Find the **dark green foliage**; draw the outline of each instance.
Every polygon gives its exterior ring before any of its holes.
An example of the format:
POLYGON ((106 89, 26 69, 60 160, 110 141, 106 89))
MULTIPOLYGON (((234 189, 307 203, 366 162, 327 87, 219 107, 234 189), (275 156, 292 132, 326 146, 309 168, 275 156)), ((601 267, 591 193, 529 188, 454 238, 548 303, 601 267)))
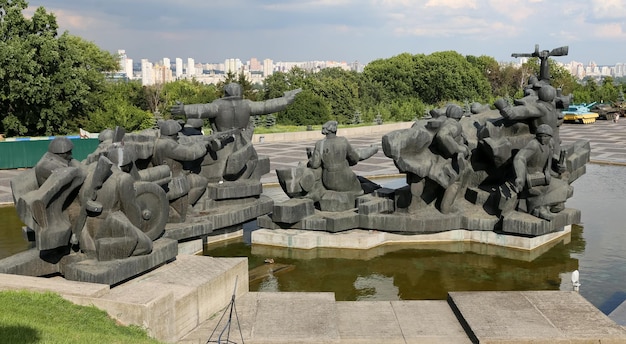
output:
POLYGON ((339 68, 327 68, 313 74, 308 80, 308 85, 313 92, 325 99, 330 108, 332 118, 342 125, 348 123, 355 110, 359 107, 358 100, 358 73, 346 71, 339 68))
POLYGON ((135 86, 139 83, 131 82, 129 83, 123 82, 117 83, 110 83, 107 88, 108 97, 102 101, 103 107, 95 110, 88 115, 87 120, 82 123, 82 127, 88 131, 93 132, 99 132, 107 128, 123 127, 128 131, 134 131, 151 128, 155 123, 155 119, 151 112, 143 109, 133 103, 133 98, 137 103, 141 104, 143 100, 141 96, 142 89, 135 86))
POLYGON ((463 100, 484 102, 489 99, 491 92, 491 87, 488 80, 477 67, 471 64, 461 55, 453 51, 446 51, 442 52, 436 52, 427 56, 421 56, 416 62, 415 89, 420 99, 429 104, 436 104, 443 101, 454 100, 463 100))
POLYGON ((304 90, 297 95, 295 100, 286 110, 279 113, 278 118, 278 123, 286 125, 311 125, 322 124, 332 119, 331 115, 331 111, 329 106, 324 98, 309 90, 304 90))
POLYGON ((56 17, 40 6, 29 20, 21 13, 27 6, 27 2, 22 0, 0 0, 0 67, 0 113, 0 131, 12 135, 50 135, 77 132, 79 120, 87 118, 88 114, 102 106, 101 92, 104 92, 105 80, 104 71, 111 71, 117 69, 117 61, 113 55, 98 48, 95 44, 65 33, 58 35, 56 17))
POLYGON ((305 80, 310 74, 299 68, 295 67, 286 73, 282 72, 277 72, 265 78, 263 86, 263 97, 265 100, 283 96, 284 92, 287 91, 298 88, 306 89, 305 84, 305 80))
POLYGON ((160 94, 162 98, 163 110, 161 111, 166 111, 168 109, 177 101, 187 104, 209 103, 222 96, 223 90, 221 92, 216 85, 209 85, 201 83, 194 79, 192 80, 183 79, 165 84, 160 94))

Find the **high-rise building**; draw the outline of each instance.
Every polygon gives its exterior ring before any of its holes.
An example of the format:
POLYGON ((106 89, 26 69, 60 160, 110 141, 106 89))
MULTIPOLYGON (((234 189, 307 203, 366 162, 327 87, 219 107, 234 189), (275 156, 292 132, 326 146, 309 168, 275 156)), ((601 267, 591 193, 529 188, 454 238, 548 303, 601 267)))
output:
POLYGON ((170 82, 173 80, 172 72, 169 66, 165 65, 155 65, 157 66, 153 66, 154 76, 154 84, 162 84, 170 82))
POLYGON ((243 64, 242 63, 240 59, 230 58, 231 59, 226 59, 224 63, 225 67, 224 71, 227 73, 231 72, 236 74, 240 72, 242 69, 243 64))
POLYGON ((622 63, 618 63, 616 64, 615 65, 615 77, 619 78, 626 75, 626 68, 624 68, 624 64, 622 63))
POLYGON ((163 59, 163 66, 164 66, 169 69, 171 69, 171 60, 169 58, 165 57, 163 59))
POLYGON ((175 61, 175 75, 177 79, 181 77, 183 74, 183 60, 180 58, 176 58, 175 61))
POLYGON ((133 77, 132 59, 129 59, 125 51, 126 50, 121 49, 117 51, 117 52, 119 64, 119 72, 122 73, 126 74, 126 76, 130 79, 134 78, 133 77))
POLYGON ((263 76, 266 77, 267 77, 273 74, 274 68, 273 60, 269 59, 264 59, 263 62, 263 76))
POLYGON ((119 71, 124 73, 126 64, 127 56, 125 50, 121 49, 117 51, 117 53, 119 64, 119 71))
POLYGON ((257 58, 253 57, 252 57, 249 62, 249 70, 252 71, 260 71, 262 70, 262 66, 260 61, 257 58))
POLYGON ((187 61, 187 65, 186 74, 189 76, 193 76, 196 74, 195 67, 195 62, 193 58, 188 58, 187 61))
POLYGON ((146 59, 142 59, 141 62, 141 73, 142 85, 145 86, 153 85, 154 83, 154 77, 153 64, 146 59))
POLYGON ((132 80, 134 78, 133 63, 133 59, 127 58, 124 70, 124 72, 128 78, 132 80))

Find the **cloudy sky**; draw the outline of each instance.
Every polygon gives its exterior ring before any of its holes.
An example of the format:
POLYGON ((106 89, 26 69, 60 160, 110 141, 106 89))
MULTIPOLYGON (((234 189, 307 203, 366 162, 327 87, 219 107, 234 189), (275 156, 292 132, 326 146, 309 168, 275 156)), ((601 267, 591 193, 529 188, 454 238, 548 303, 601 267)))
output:
POLYGON ((192 57, 198 62, 222 62, 227 58, 238 58, 242 60, 271 58, 275 61, 329 60, 366 63, 379 58, 388 58, 404 52, 429 54, 436 51, 454 50, 464 55, 489 55, 500 61, 514 61, 511 52, 531 52, 538 43, 542 51, 569 45, 569 56, 556 59, 561 62, 577 61, 587 63, 592 60, 601 66, 626 61, 626 0, 245 0, 31 0, 30 7, 42 6, 55 14, 60 28, 90 41, 111 52, 123 49, 136 61, 142 58, 157 62, 163 58, 192 57))

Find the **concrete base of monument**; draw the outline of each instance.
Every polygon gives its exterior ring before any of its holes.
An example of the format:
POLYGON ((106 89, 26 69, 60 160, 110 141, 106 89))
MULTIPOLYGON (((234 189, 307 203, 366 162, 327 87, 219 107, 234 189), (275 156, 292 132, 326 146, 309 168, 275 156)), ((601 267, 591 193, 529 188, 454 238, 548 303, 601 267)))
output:
POLYGON ((162 265, 176 257, 178 253, 178 243, 174 240, 164 238, 154 241, 152 250, 150 254, 109 261, 99 261, 88 257, 84 254, 70 251, 69 247, 46 251, 40 251, 34 248, 0 260, 0 273, 15 274, 29 276, 63 275, 68 280, 114 285, 162 265))
POLYGON ((27 290, 41 292, 54 292, 77 304, 84 305, 92 305, 107 312, 111 317, 126 325, 135 325, 144 328, 150 336, 164 342, 174 343, 219 312, 230 303, 234 292, 238 298, 249 291, 247 258, 217 258, 188 255, 178 255, 174 261, 114 287, 104 284, 70 281, 60 277, 45 278, 8 274, 0 274, 0 290, 27 290))
POLYGON ((174 239, 180 241, 185 241, 191 239, 204 237, 218 230, 227 229, 234 226, 239 226, 258 217, 271 212, 274 204, 272 199, 264 195, 259 195, 261 196, 219 201, 210 200, 211 205, 207 205, 205 209, 195 210, 193 214, 189 214, 186 221, 182 223, 169 223, 166 225, 164 237, 174 239))
POLYGON ((557 231, 536 237, 529 237, 498 233, 491 231, 475 231, 459 229, 442 232, 423 234, 401 234, 372 230, 354 229, 337 233, 291 229, 260 229, 252 232, 252 245, 263 245, 302 249, 325 248, 332 248, 365 250, 388 244, 403 244, 410 243, 414 244, 468 242, 478 243, 520 250, 535 250, 542 246, 564 240, 569 241, 571 233, 571 224, 557 231))
POLYGON ((91 259, 83 260, 66 264, 62 269, 64 277, 69 280, 114 285, 164 264, 168 261, 175 259, 178 253, 178 243, 174 240, 164 238, 154 241, 153 251, 150 254, 109 261, 99 261, 95 259, 91 259))

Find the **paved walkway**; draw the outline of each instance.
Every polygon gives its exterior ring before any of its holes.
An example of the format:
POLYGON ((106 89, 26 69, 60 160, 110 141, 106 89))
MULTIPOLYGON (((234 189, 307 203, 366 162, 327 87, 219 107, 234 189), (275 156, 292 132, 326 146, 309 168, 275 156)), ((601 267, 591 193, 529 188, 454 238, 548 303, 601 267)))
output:
MULTIPOLYGON (((615 123, 603 120, 599 120, 592 124, 563 124, 560 132, 563 143, 567 144, 579 139, 586 139, 591 142, 592 150, 591 157, 592 163, 626 164, 626 121, 615 123)), ((306 147, 314 147, 315 141, 324 138, 320 133, 318 138, 311 140, 255 143, 255 147, 259 155, 270 156, 270 173, 265 175, 261 180, 264 184, 277 183, 275 169, 294 167, 301 162, 306 164, 306 147)), ((394 175, 398 173, 392 159, 386 157, 381 148, 376 155, 353 166, 355 173, 366 177, 386 175, 394 175)), ((0 204, 13 203, 10 185, 10 179, 21 172, 21 170, 0 170, 0 204)), ((353 146, 358 147, 368 146, 372 144, 381 145, 381 138, 383 133, 366 136, 347 136, 353 146)))
MULTIPOLYGON (((592 163, 626 164, 626 123, 622 122, 614 123, 610 121, 602 120, 594 123, 585 125, 579 124, 565 124, 561 126, 560 134, 564 145, 579 139, 586 139, 590 141, 592 149, 591 157, 592 163)), ((263 183, 273 183, 277 182, 275 171, 278 168, 287 168, 297 166, 299 162, 306 163, 306 147, 314 147, 315 140, 305 140, 307 141, 291 142, 255 143, 255 147, 259 155, 266 155, 270 157, 270 173, 261 178, 263 183)), ((364 176, 374 176, 398 174, 398 170, 395 166, 392 159, 386 157, 380 148, 379 153, 368 159, 360 162, 351 168, 358 174, 364 176)), ((382 134, 370 137, 349 137, 350 143, 355 147, 361 147, 376 144, 380 147, 382 134)), ((318 139, 323 139, 321 132, 318 139)))

